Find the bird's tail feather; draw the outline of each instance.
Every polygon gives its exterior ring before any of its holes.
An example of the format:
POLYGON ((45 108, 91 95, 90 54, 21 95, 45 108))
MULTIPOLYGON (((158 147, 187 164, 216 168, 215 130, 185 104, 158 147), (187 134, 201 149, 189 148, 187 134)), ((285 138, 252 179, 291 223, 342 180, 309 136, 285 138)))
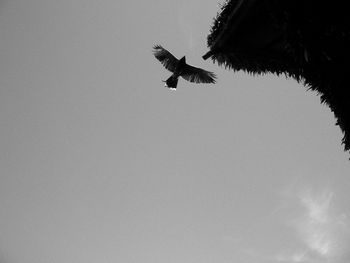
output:
POLYGON ((171 89, 176 89, 178 81, 178 77, 174 76, 176 75, 172 75, 165 81, 163 82, 165 82, 165 86, 171 89))

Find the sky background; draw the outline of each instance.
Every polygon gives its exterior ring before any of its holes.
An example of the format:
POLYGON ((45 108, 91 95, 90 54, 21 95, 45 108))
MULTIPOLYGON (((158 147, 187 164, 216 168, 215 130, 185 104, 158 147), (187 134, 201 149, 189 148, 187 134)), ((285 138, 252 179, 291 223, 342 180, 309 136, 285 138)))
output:
POLYGON ((344 263, 350 261, 350 170, 349 153, 344 153, 341 144, 342 135, 330 110, 320 103, 318 96, 293 80, 270 75, 253 76, 240 72, 228 71, 200 58, 207 51, 206 40, 212 21, 219 9, 218 1, 202 0, 93 1, 89 0, 0 0, 0 263, 229 263, 233 262, 246 263, 344 263), (153 56, 151 51, 154 44, 161 44, 179 58, 185 54, 188 63, 215 72, 219 78, 216 85, 198 85, 180 79, 176 92, 165 89, 161 81, 170 75, 153 56))

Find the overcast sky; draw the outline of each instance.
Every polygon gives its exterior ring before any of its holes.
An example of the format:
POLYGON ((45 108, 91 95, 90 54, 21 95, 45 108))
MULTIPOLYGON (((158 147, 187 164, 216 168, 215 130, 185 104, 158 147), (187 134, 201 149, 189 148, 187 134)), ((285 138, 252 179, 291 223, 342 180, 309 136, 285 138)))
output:
POLYGON ((0 263, 15 263, 241 263, 344 263, 350 261, 350 170, 349 153, 343 152, 342 135, 330 110, 320 103, 318 96, 293 80, 270 75, 253 76, 240 72, 228 71, 200 58, 207 51, 206 39, 213 18, 219 10, 218 1, 202 0, 93 1, 89 0, 0 0, 0 263), (180 80, 176 92, 165 89, 162 81, 170 75, 153 56, 151 51, 154 44, 161 44, 179 58, 185 54, 189 63, 217 73, 217 85, 199 85, 180 80))

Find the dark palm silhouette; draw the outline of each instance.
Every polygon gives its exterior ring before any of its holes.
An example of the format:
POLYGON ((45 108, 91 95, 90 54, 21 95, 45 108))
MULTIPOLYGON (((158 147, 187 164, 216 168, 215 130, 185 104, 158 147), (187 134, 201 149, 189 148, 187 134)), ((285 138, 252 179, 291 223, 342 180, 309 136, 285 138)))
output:
POLYGON ((178 81, 178 79, 180 76, 186 80, 191 82, 200 83, 215 83, 215 79, 216 77, 214 73, 186 64, 186 60, 184 56, 179 60, 168 51, 159 45, 154 45, 153 50, 154 56, 162 63, 164 67, 173 73, 165 82, 165 86, 172 89, 176 89, 178 81))
POLYGON ((322 102, 328 105, 336 117, 336 124, 340 127, 344 134, 343 142, 345 149, 350 151, 350 94, 349 83, 350 69, 349 65, 350 57, 350 18, 347 6, 347 1, 343 1, 291 0, 226 0, 219 14, 215 19, 207 39, 209 52, 203 56, 204 60, 210 58, 217 63, 235 71, 242 70, 255 74, 263 74, 269 72, 277 74, 284 74, 302 82, 311 89, 317 91, 322 102))

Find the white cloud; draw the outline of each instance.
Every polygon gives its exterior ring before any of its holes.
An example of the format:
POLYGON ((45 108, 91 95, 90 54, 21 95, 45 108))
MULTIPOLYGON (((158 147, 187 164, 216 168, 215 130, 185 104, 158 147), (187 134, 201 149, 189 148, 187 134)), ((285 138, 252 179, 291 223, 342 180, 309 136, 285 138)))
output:
POLYGON ((324 191, 317 193, 315 193, 310 190, 299 195, 299 201, 303 208, 303 212, 300 218, 296 222, 296 228, 300 238, 308 250, 307 255, 313 259, 310 261, 327 262, 331 260, 334 262, 341 262, 349 251, 349 243, 350 239, 348 226, 349 225, 344 214, 339 213, 339 210, 336 205, 334 198, 334 193, 330 191, 324 191))
POLYGON ((291 213, 285 212, 289 218, 284 217, 285 222, 294 232, 295 242, 292 247, 279 251, 273 258, 274 262, 291 263, 345 263, 350 262, 350 221, 348 215, 349 207, 344 207, 344 200, 337 199, 336 191, 328 189, 316 190, 313 187, 303 191, 297 190, 300 186, 285 195, 286 209, 291 213))
POLYGON ((292 261, 295 262, 305 262, 306 258, 307 258, 305 253, 296 253, 292 255, 292 261))
POLYGON ((311 193, 307 193, 307 194, 300 197, 302 205, 306 208, 306 213, 300 223, 298 228, 304 240, 309 248, 315 252, 322 256, 328 256, 331 252, 331 248, 334 242, 333 238, 331 236, 332 220, 330 214, 330 208, 332 197, 332 193, 324 193, 319 196, 312 196, 311 193))
POLYGON ((307 256, 305 252, 295 252, 293 253, 283 253, 276 255, 274 259, 277 261, 282 262, 289 262, 293 263, 304 262, 310 262, 310 261, 307 256))

